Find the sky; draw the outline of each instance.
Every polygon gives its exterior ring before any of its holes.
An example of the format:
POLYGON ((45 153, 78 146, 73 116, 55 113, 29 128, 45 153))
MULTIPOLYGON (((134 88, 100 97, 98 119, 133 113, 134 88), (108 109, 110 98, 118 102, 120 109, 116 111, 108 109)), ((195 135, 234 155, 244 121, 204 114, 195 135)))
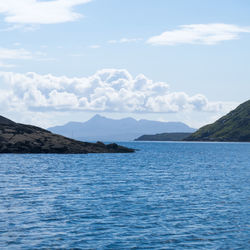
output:
POLYGON ((0 0, 0 114, 18 122, 37 125, 46 128, 51 126, 64 124, 70 121, 85 121, 98 114, 117 119, 130 116, 139 119, 149 119, 163 121, 181 121, 195 128, 211 123, 243 102, 249 99, 250 87, 250 0, 244 0, 83 0, 7 0, 0 0))

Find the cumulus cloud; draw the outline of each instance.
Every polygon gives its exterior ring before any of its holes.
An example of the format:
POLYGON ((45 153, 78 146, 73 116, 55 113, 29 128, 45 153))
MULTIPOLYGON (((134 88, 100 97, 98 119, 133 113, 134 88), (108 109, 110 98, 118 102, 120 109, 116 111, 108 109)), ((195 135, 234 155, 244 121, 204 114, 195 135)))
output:
POLYGON ((5 22, 9 23, 22 24, 47 24, 60 23, 78 20, 82 15, 73 11, 73 7, 90 2, 91 0, 57 0, 49 1, 27 0, 9 0, 7 1, 0 1, 0 13, 3 13, 5 16, 5 22))
POLYGON ((166 45, 187 44, 196 44, 213 45, 223 41, 239 39, 240 33, 250 33, 250 27, 242 27, 235 25, 219 23, 213 23, 211 24, 197 24, 185 25, 179 26, 179 29, 167 31, 157 36, 154 36, 148 39, 147 43, 154 45, 166 45))
POLYGON ((84 111, 132 113, 175 113, 186 110, 207 111, 215 112, 222 109, 222 103, 210 103, 205 96, 200 94, 190 96, 183 92, 171 92, 168 84, 164 82, 157 82, 153 81, 142 74, 134 77, 126 70, 120 69, 103 69, 88 77, 78 78, 75 77, 71 78, 63 76, 59 77, 51 75, 40 75, 36 73, 28 73, 24 74, 9 72, 0 72, 0 90, 5 92, 1 95, 0 102, 12 108, 24 107, 28 110, 45 111, 84 111))

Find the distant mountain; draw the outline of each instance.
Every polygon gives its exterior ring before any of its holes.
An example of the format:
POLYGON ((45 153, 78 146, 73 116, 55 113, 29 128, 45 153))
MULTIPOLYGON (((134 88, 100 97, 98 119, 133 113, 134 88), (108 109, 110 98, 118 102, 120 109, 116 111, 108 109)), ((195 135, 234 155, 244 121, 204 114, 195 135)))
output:
POLYGON ((214 123, 209 125, 204 126, 190 136, 185 139, 187 141, 211 141, 240 142, 250 142, 250 100, 247 101, 237 107, 237 108, 221 118, 214 123))
POLYGON ((95 115, 94 117, 86 122, 82 123, 78 122, 70 122, 62 126, 59 126, 48 128, 48 130, 54 133, 81 140, 94 141, 100 140, 105 141, 131 141, 140 136, 144 134, 166 133, 177 132, 188 132, 192 133, 196 130, 180 122, 162 122, 147 120, 140 120, 138 121, 132 118, 126 118, 118 120, 107 118, 99 115, 95 115))
POLYGON ((190 133, 160 133, 162 134, 149 135, 145 135, 138 137, 140 138, 135 139, 135 141, 181 141, 185 139, 186 138, 192 134, 190 133))
POLYGON ((114 143, 112 144, 106 145, 101 142, 94 143, 84 142, 78 141, 54 134, 48 131, 38 127, 16 123, 4 117, 0 116, 0 153, 49 153, 72 154, 101 153, 129 153, 134 152, 134 150, 118 145, 114 143))

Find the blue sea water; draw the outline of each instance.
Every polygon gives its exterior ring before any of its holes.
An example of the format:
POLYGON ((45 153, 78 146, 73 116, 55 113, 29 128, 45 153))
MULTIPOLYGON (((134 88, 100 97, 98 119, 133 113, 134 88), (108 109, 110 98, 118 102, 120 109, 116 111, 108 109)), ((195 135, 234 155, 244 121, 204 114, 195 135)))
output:
POLYGON ((133 154, 100 154, 76 155, 0 155, 0 249, 70 249, 74 248, 81 249, 250 249, 250 144, 245 143, 162 143, 133 142, 121 144, 141 150, 133 154))

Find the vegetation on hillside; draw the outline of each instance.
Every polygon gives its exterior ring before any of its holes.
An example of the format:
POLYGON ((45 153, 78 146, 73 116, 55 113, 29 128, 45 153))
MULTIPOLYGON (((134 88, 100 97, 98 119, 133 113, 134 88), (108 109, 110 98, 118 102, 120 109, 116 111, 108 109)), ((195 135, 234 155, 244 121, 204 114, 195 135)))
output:
POLYGON ((199 130, 183 140, 188 141, 227 141, 238 142, 236 141, 243 142, 250 142, 250 100, 248 100, 237 107, 237 108, 221 118, 214 123, 203 127, 199 129, 199 130))

